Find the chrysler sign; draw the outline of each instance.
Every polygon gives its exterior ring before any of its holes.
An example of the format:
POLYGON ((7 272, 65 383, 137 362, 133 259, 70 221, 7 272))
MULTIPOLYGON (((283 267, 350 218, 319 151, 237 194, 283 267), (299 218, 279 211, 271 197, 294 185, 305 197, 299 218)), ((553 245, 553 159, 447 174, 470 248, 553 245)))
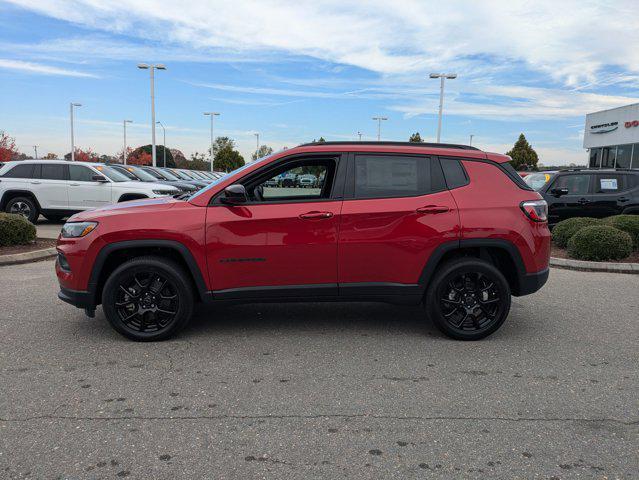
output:
POLYGON ((590 133, 595 134, 599 134, 608 133, 618 129, 619 125, 617 124, 620 122, 614 122, 604 123, 596 125, 592 125, 590 128, 590 133))

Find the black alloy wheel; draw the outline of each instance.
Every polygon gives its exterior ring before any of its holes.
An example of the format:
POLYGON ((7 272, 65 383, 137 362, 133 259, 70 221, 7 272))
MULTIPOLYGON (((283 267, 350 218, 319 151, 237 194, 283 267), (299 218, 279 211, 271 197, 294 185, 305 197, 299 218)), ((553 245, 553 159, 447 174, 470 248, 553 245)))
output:
POLYGON ((141 341, 161 340, 174 335, 186 325, 190 319, 193 307, 193 299, 191 283, 188 276, 181 267, 171 260, 159 257, 139 257, 124 263, 113 272, 105 284, 103 295, 103 306, 107 319, 118 332, 131 339, 141 341))
POLYGON ((450 337, 463 340, 476 340, 486 337, 498 329, 504 322, 509 312, 511 301, 510 287, 503 275, 495 266, 485 261, 473 258, 464 258, 448 263, 437 272, 428 290, 425 301, 429 316, 440 330, 450 337))
POLYGON ((30 198, 26 197, 17 197, 12 199, 7 203, 6 210, 7 213, 16 214, 22 216, 32 223, 36 224, 35 223, 39 215, 39 212, 37 206, 34 201, 30 198))

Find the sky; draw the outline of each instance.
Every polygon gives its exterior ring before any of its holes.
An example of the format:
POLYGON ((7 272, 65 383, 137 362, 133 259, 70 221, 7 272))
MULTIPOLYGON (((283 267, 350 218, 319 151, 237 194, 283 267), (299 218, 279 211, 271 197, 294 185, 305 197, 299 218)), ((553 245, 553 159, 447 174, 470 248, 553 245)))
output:
MULTIPOLYGON (((60 156, 70 150, 69 102, 77 102, 75 128, 76 146, 112 155, 123 149, 122 120, 133 120, 126 130, 130 147, 151 143, 149 71, 135 68, 139 62, 166 64, 168 70, 156 72, 156 119, 165 125, 167 146, 189 154, 206 151, 210 142, 210 120, 202 112, 217 111, 214 134, 232 137, 246 159, 256 149, 256 132, 261 142, 277 150, 323 137, 329 140, 377 139, 377 123, 371 117, 383 116, 381 140, 405 141, 416 131, 427 141, 436 141, 440 81, 427 78, 430 72, 456 73, 458 78, 446 82, 442 142, 467 144, 473 134, 473 145, 485 150, 505 153, 523 132, 546 165, 584 164, 583 130, 586 113, 639 102, 639 10, 635 1, 462 1, 372 0, 356 2, 344 0, 287 1, 63 0, 0 0, 0 128, 14 137, 20 150, 28 154, 53 152, 60 156)), ((157 144, 163 143, 161 127, 157 129, 157 144)))

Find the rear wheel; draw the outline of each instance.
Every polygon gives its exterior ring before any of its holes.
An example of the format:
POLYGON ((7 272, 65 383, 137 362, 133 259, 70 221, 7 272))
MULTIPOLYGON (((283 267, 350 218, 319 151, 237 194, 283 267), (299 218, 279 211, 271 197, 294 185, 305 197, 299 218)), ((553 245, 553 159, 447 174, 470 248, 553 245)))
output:
POLYGON ((503 274, 493 264, 474 258, 464 258, 449 262, 440 268, 435 275, 426 293, 425 304, 428 317, 431 318, 437 328, 449 337, 461 340, 479 340, 495 332, 505 321, 509 313, 511 301, 511 293, 509 285, 503 274))
POLYGON ((168 259, 156 257, 141 257, 127 261, 116 269, 109 277, 104 287, 102 299, 103 309, 108 320, 114 329, 128 338, 138 341, 148 341, 163 340, 175 335, 188 324, 192 314, 194 300, 191 283, 188 276, 179 265, 168 259))
POLYGON ((29 197, 16 197, 8 201, 6 208, 6 212, 9 213, 21 215, 31 222, 35 224, 39 215, 39 210, 34 200, 29 197))

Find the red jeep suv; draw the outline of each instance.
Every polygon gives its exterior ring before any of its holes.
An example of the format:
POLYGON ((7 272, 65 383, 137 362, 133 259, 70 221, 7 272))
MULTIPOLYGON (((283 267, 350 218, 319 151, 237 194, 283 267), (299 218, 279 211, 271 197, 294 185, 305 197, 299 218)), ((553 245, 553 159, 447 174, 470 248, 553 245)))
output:
POLYGON ((58 297, 93 316, 99 303, 113 328, 130 339, 145 341, 165 339, 176 334, 189 322, 195 302, 380 301, 408 305, 424 304, 425 313, 444 334, 462 340, 480 339, 499 329, 509 312, 512 297, 535 293, 547 281, 550 245, 546 202, 521 179, 508 163, 509 157, 459 145, 385 142, 329 142, 302 145, 270 155, 227 174, 194 195, 131 201, 76 214, 65 224, 58 240, 56 270, 61 288, 58 297), (281 180, 303 177, 309 185, 281 180))

